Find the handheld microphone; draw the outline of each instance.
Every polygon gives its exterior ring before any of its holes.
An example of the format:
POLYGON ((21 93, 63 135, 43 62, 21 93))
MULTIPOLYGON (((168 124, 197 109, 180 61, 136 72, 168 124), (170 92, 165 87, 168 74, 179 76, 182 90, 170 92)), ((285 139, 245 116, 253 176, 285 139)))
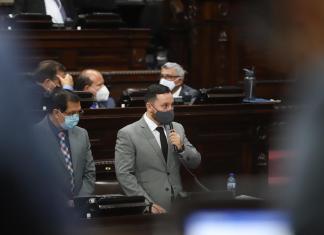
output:
MULTIPOLYGON (((171 121, 168 125, 169 125, 170 131, 173 130, 173 125, 171 121)), ((178 152, 177 146, 175 145, 173 145, 173 148, 175 152, 178 152)))

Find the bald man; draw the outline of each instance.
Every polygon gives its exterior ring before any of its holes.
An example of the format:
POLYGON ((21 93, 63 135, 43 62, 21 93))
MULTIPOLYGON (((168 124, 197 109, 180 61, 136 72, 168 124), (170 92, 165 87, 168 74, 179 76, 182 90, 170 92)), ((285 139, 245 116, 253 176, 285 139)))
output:
POLYGON ((105 108, 112 108, 116 107, 115 100, 111 97, 109 97, 110 92, 109 91, 105 84, 105 83, 104 79, 102 75, 99 71, 92 69, 86 69, 81 72, 75 83, 74 89, 76 90, 89 92, 92 93, 96 101, 90 108, 92 109, 105 108))

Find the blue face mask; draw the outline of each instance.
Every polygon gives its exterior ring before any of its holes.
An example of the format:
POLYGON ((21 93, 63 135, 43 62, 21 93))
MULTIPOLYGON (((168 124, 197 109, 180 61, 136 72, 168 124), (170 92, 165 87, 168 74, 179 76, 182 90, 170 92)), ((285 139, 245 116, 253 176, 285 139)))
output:
POLYGON ((65 116, 65 119, 63 125, 62 123, 62 128, 66 130, 71 129, 77 125, 79 121, 79 114, 72 114, 74 115, 65 116))

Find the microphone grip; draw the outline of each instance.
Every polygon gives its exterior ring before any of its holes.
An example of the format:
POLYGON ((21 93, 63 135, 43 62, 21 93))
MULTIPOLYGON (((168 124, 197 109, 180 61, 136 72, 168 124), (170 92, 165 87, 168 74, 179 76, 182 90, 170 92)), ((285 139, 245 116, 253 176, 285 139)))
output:
MULTIPOLYGON (((173 125, 171 121, 169 124, 170 131, 173 130, 173 125)), ((178 150, 176 146, 177 145, 173 145, 173 148, 175 152, 178 152, 178 150)))

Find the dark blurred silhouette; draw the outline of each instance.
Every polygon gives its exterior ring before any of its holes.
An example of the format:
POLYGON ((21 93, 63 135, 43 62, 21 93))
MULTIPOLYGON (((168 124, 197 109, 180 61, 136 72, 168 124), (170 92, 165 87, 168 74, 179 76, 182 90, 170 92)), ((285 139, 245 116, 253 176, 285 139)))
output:
POLYGON ((323 91, 324 83, 324 57, 311 61, 303 66, 298 72, 295 77, 299 80, 300 85, 295 90, 295 97, 294 102, 298 104, 300 111, 292 121, 294 124, 286 135, 292 142, 290 147, 295 153, 292 160, 289 164, 291 179, 291 186, 289 189, 286 200, 291 211, 296 234, 322 234, 324 230, 322 220, 324 216, 324 205, 322 202, 324 195, 324 186, 321 181, 323 176, 324 156, 324 147, 323 143, 324 129, 324 95, 323 91))
POLYGON ((323 234, 324 230, 323 218, 324 216, 324 205, 322 202, 324 195, 324 186, 321 181, 323 175, 324 155, 324 147, 323 143, 324 129, 324 46, 323 42, 324 36, 324 17, 323 13, 324 9, 324 2, 320 0, 315 0, 308 2, 301 0, 287 0, 274 3, 272 7, 276 17, 273 20, 276 34, 271 38, 272 42, 272 48, 275 48, 277 56, 274 60, 283 66, 289 66, 293 71, 291 78, 295 80, 297 84, 291 95, 290 104, 297 105, 299 112, 295 112, 292 119, 288 119, 291 124, 290 128, 284 136, 291 141, 288 148, 292 149, 294 155, 287 165, 287 171, 289 171, 291 177, 290 186, 284 202, 288 205, 291 210, 295 230, 297 235, 302 234, 323 234))
POLYGON ((0 196, 1 204, 1 229, 9 234, 16 234, 20 233, 29 234, 62 234, 63 226, 67 221, 68 216, 57 190, 59 184, 56 180, 55 174, 46 158, 46 153, 51 150, 50 148, 45 150, 35 144, 31 129, 30 121, 33 117, 26 104, 28 102, 26 92, 23 88, 23 78, 18 76, 19 71, 23 69, 23 65, 17 63, 13 56, 19 56, 23 52, 19 50, 19 46, 12 41, 8 42, 2 39, 0 42, 0 105, 1 109, 0 122, 1 137, 0 138, 0 151, 1 161, 0 165, 1 183, 1 192, 0 196))

